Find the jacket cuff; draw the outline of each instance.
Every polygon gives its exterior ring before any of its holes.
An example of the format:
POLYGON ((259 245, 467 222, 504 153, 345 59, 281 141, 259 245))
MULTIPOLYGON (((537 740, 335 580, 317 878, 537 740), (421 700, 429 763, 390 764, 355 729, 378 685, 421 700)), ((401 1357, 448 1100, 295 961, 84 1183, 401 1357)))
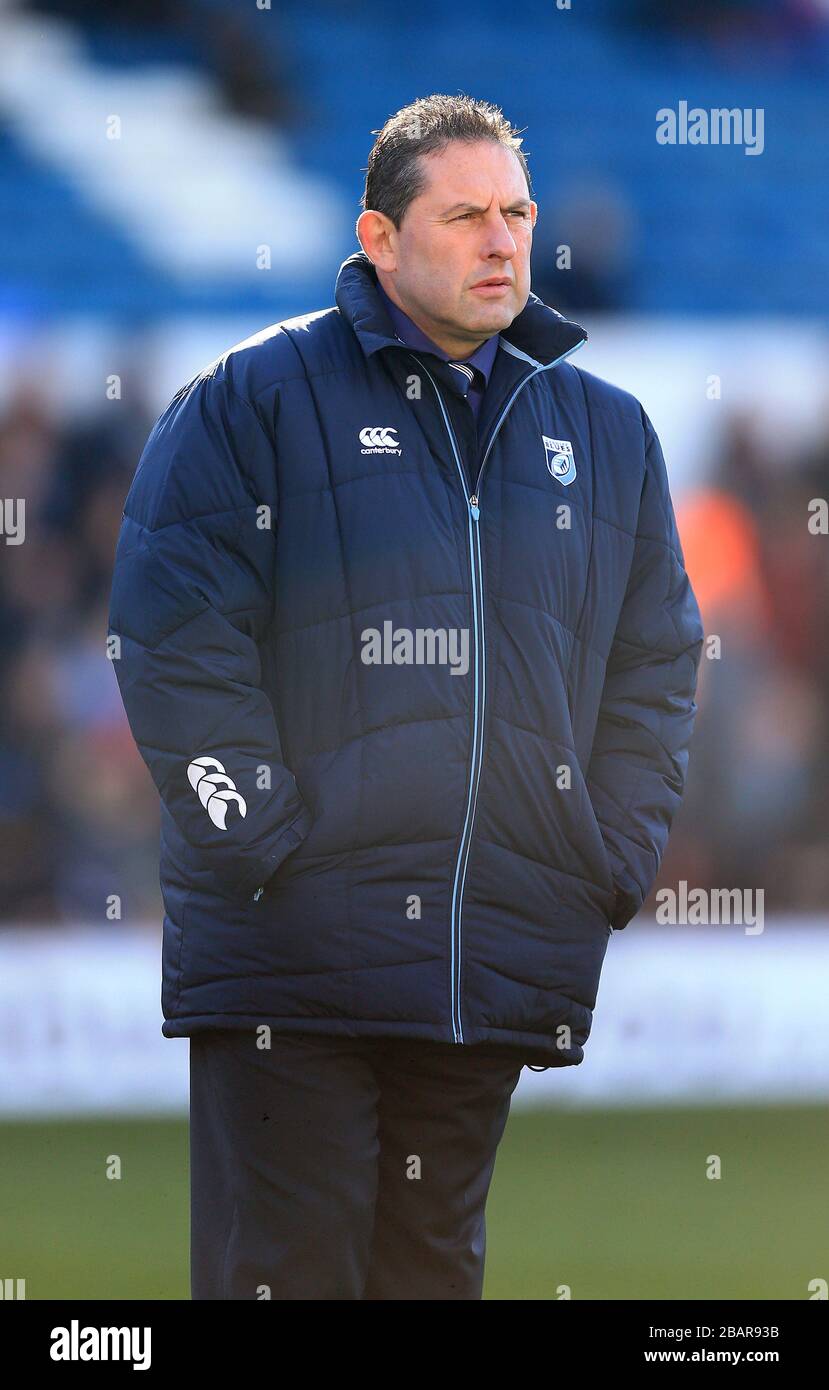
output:
POLYGON ((312 827, 313 818, 308 808, 304 807, 290 825, 281 832, 267 854, 255 863, 238 887, 242 895, 252 895, 270 879, 284 860, 304 839, 312 827))

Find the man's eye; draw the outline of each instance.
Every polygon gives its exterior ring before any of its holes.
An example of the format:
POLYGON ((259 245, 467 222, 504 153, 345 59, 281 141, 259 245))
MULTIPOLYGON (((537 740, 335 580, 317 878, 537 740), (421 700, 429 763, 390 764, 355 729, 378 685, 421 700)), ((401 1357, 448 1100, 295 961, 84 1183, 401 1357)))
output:
POLYGON ((466 213, 458 216, 453 220, 464 220, 469 218, 474 215, 471 213, 466 213))

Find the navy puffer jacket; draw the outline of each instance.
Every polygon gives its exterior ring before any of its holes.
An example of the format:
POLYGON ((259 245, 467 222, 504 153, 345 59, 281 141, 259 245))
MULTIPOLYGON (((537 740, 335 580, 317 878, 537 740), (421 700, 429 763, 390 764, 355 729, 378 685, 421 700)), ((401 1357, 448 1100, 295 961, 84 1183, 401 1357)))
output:
POLYGON ((378 298, 373 265, 360 251, 339 268, 335 306, 271 326, 230 349, 180 388, 152 429, 126 502, 117 550, 110 613, 117 676, 134 738, 160 792, 164 1035, 267 1023, 277 1031, 393 1036, 518 1049, 525 1061, 555 1066, 581 1063, 609 935, 637 913, 654 880, 685 782, 702 628, 678 539, 660 443, 637 399, 565 361, 587 335, 533 296, 503 336, 476 431, 461 375, 432 354, 413 351, 398 340, 378 298))

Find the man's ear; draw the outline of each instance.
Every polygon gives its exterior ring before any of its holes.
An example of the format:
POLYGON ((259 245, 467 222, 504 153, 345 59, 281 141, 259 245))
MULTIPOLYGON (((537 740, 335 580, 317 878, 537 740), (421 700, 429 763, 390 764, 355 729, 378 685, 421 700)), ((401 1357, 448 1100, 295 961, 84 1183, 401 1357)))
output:
POLYGON ((378 211, 367 209, 358 217, 356 225, 356 233, 363 250, 376 267, 388 273, 397 269, 397 256, 396 252, 397 232, 391 219, 386 215, 378 211))

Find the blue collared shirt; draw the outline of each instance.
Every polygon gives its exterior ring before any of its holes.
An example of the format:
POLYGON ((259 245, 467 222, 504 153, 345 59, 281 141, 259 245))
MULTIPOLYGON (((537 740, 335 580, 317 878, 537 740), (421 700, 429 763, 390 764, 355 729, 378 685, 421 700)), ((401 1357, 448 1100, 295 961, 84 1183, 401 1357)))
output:
POLYGON ((499 333, 491 336, 466 358, 455 359, 434 343, 385 292, 378 279, 377 290, 387 309, 398 337, 409 346, 433 353, 456 368, 461 377, 469 381, 466 397, 471 406, 477 424, 480 408, 499 346, 499 333))

